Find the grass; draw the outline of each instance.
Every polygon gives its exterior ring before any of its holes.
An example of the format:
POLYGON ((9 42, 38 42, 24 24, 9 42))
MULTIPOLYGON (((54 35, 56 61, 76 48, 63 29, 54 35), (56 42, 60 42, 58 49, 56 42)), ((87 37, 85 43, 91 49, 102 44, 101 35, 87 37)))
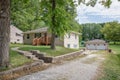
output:
MULTIPOLYGON (((26 63, 32 62, 32 60, 25 57, 25 56, 18 54, 19 53, 10 49, 10 63, 12 67, 16 67, 22 65, 26 63)), ((10 44, 10 48, 19 47, 24 46, 21 44, 10 44)), ((26 45, 25 44, 25 46, 26 46, 26 45)))
POLYGON ((103 71, 104 75, 98 80, 120 80, 120 45, 110 45, 110 47, 112 50, 114 54, 109 54, 106 56, 106 60, 103 64, 103 71))
MULTIPOLYGON (((0 68, 0 71, 4 71, 12 68, 20 66, 24 64, 32 62, 32 60, 27 58, 24 56, 17 53, 17 52, 10 49, 10 67, 8 68, 0 68)), ((17 47, 17 45, 10 45, 10 48, 17 47)))
POLYGON ((15 51, 12 51, 11 49, 10 54, 10 63, 11 67, 17 67, 22 65, 26 63, 32 62, 32 60, 27 58, 24 56, 19 54, 15 51))
POLYGON ((56 50, 52 50, 51 51, 50 46, 34 46, 28 45, 30 46, 25 46, 20 48, 20 50, 28 51, 33 50, 40 50, 38 51, 46 53, 47 56, 57 56, 65 54, 79 50, 77 49, 71 49, 58 46, 57 45, 56 50))

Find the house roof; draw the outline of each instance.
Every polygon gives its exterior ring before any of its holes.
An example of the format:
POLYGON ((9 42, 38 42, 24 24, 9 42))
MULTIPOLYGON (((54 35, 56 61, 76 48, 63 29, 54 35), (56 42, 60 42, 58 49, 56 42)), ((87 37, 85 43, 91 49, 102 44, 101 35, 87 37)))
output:
POLYGON ((70 33, 72 33, 76 34, 81 35, 81 33, 73 31, 70 31, 70 33))
POLYGON ((16 27, 17 26, 11 25, 10 26, 10 30, 15 31, 16 30, 22 33, 23 31, 16 27))
MULTIPOLYGON (((29 31, 23 32, 23 34, 34 33, 47 32, 48 31, 48 27, 44 27, 42 28, 41 28, 29 31)), ((70 33, 72 33, 80 35, 80 33, 74 31, 70 31, 70 33)))
POLYGON ((48 31, 48 27, 44 27, 42 28, 41 28, 29 31, 24 32, 23 34, 34 33, 47 32, 48 31))
POLYGON ((104 40, 96 39, 95 40, 87 41, 86 44, 106 44, 106 42, 104 40))

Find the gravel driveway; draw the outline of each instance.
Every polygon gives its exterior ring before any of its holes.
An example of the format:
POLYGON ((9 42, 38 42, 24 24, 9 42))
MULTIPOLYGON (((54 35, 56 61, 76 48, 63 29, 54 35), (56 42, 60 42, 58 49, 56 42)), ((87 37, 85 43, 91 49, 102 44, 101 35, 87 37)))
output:
MULTIPOLYGON (((73 60, 67 61, 62 64, 58 65, 54 65, 51 67, 43 71, 42 71, 28 75, 17 79, 18 80, 93 80, 93 78, 97 75, 97 71, 100 64, 104 59, 100 54, 87 54, 87 56, 80 58, 75 59, 73 60)), ((90 53, 92 53, 92 50, 91 52, 87 51, 90 53)))

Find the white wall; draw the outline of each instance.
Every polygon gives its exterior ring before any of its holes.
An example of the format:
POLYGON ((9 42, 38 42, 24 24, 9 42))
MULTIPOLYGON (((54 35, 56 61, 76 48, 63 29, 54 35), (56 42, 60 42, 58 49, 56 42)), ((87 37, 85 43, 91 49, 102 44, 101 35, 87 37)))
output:
POLYGON ((71 34, 66 34, 64 37, 64 47, 71 48, 73 48, 78 49, 79 47, 79 35, 74 33, 69 33, 71 34), (75 37, 76 35, 76 39, 75 37))
POLYGON ((10 42, 13 43, 23 43, 23 36, 22 31, 15 27, 16 26, 11 25, 10 28, 10 42))

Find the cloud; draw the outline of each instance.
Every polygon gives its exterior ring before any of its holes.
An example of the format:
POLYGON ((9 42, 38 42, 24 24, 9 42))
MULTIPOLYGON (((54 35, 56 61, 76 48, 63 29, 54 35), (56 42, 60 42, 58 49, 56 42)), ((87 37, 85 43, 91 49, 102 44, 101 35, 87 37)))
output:
POLYGON ((98 22, 106 22, 110 21, 117 20, 120 22, 120 2, 119 2, 116 0, 112 0, 112 4, 111 4, 110 8, 106 8, 100 4, 98 3, 94 6, 96 7, 86 6, 82 4, 81 5, 77 7, 77 16, 78 14, 77 19, 80 19, 78 20, 79 22, 80 23, 86 23, 91 22, 89 23, 98 22))

